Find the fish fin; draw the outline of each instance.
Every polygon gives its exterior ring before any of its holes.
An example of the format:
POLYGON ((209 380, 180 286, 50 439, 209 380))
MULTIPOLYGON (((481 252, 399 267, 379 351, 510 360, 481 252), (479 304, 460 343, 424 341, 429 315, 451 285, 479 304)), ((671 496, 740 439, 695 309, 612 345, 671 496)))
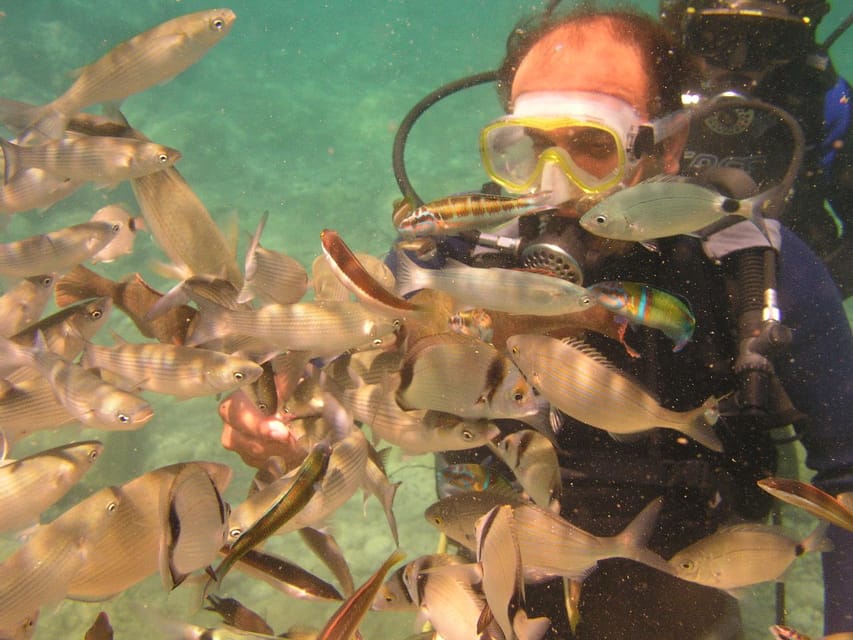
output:
POLYGON ((149 265, 153 272, 165 278, 170 279, 178 280, 182 281, 189 278, 193 275, 190 269, 186 266, 167 263, 161 261, 151 260, 149 265))
POLYGON ((485 603, 477 621, 476 630, 478 634, 482 634, 488 627, 488 626, 494 622, 494 616, 488 603, 485 603))
POLYGON ((653 240, 647 240, 639 242, 640 245, 647 250, 652 253, 659 254, 660 252, 659 246, 657 242, 653 240))
POLYGON ((414 262, 404 251, 398 251, 398 263, 396 277, 396 294, 400 296, 405 296, 426 287, 427 283, 425 282, 428 270, 414 262))
POLYGON ((546 617, 528 618, 526 611, 523 609, 519 609, 516 614, 512 622, 513 630, 519 640, 537 640, 543 637, 551 623, 550 619, 546 617))
POLYGON ((689 418, 682 432, 690 437, 700 444, 713 451, 718 452, 723 452, 723 445, 716 433, 714 426, 719 416, 717 409, 717 398, 711 397, 702 405, 689 413, 689 418))
POLYGON ((228 310, 218 305, 202 299, 196 301, 199 308, 199 312, 196 318, 196 323, 190 330, 185 341, 185 345, 191 347, 197 346, 222 338, 221 332, 227 321, 225 314, 228 310))
POLYGON ((23 144, 33 144, 44 138, 52 140, 58 140, 62 138, 69 120, 69 115, 63 113, 56 109, 53 102, 42 106, 32 107, 27 113, 28 124, 18 139, 23 144))

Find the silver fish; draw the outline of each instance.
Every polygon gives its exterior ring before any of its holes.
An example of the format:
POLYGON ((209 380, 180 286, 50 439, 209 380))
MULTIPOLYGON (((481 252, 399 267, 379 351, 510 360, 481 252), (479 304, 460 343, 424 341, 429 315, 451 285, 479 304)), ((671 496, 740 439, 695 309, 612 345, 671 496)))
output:
POLYGON ((526 605, 521 550, 511 505, 503 505, 492 509, 476 522, 475 528, 477 543, 477 559, 481 567, 483 592, 487 603, 498 625, 507 637, 523 640, 539 640, 551 625, 548 618, 529 619, 525 610, 526 605))
POLYGON ((41 376, 12 383, 0 383, 0 423, 8 446, 12 447, 18 441, 28 435, 37 431, 56 429, 66 424, 77 421, 75 417, 58 401, 49 382, 41 376))
POLYGON ((108 487, 97 492, 50 523, 39 528, 29 540, 0 565, 0 629, 16 628, 40 607, 55 604, 68 594, 70 584, 84 567, 95 565, 99 560, 96 548, 105 535, 122 503, 122 497, 114 488, 108 487))
POLYGON ((661 557, 644 547, 661 507, 660 500, 653 501, 635 517, 622 532, 613 536, 596 536, 578 527, 556 514, 525 501, 497 492, 486 491, 459 494, 445 498, 428 508, 425 514, 428 521, 452 538, 473 550, 476 544, 475 523, 483 515, 496 506, 511 504, 526 580, 560 576, 581 580, 604 558, 618 557, 631 559, 669 573, 669 566, 661 557))
POLYGON ((255 381, 262 373, 261 366, 249 360, 216 351, 156 343, 130 343, 122 341, 114 346, 103 346, 90 343, 85 346, 82 362, 83 366, 111 371, 138 388, 183 398, 211 395, 231 391, 255 381))
POLYGON ((236 17, 229 9, 214 9, 189 14, 167 21, 116 46, 96 61, 84 67, 73 84, 65 93, 46 105, 30 109, 26 115, 31 131, 52 138, 59 138, 73 115, 90 105, 108 102, 118 102, 129 96, 171 79, 195 63, 228 33, 236 17))
POLYGON ((167 490, 162 489, 161 507, 162 537, 160 543, 160 569, 161 577, 167 590, 173 589, 182 583, 191 572, 210 565, 217 556, 225 541, 229 510, 213 480, 202 465, 189 464, 182 467, 172 480, 167 490))
POLYGON ((796 558, 808 552, 822 552, 832 550, 832 543, 824 536, 829 524, 822 521, 808 537, 801 541, 791 538, 781 528, 757 523, 734 525, 725 527, 678 552, 668 562, 673 574, 682 579, 728 591, 732 591, 762 582, 775 580, 783 574, 796 558))
POLYGON ((408 455, 419 455, 432 452, 471 449, 482 446, 500 433, 495 424, 486 420, 466 420, 450 414, 420 409, 406 411, 401 408, 395 399, 393 391, 383 383, 361 386, 343 391, 341 399, 357 420, 370 426, 374 439, 380 439, 400 448, 408 455))
POLYGON ((170 168, 133 179, 131 185, 147 228, 160 246, 176 267, 184 273, 184 277, 205 274, 221 274, 239 290, 243 281, 234 250, 210 215, 207 209, 176 168, 170 168))
MULTIPOLYGON (((92 546, 97 562, 87 563, 76 572, 68 587, 67 598, 88 601, 99 601, 108 599, 157 572, 160 565, 160 549, 163 538, 163 529, 168 526, 163 520, 164 511, 161 499, 163 493, 168 491, 178 473, 187 465, 199 465, 207 472, 220 493, 224 492, 233 473, 227 465, 209 462, 186 462, 159 468, 139 476, 114 489, 121 498, 118 508, 101 538, 92 546), (131 544, 134 553, 126 552, 131 544)), ((88 510, 90 497, 72 509, 88 510)))
POLYGON ((14 177, 0 185, 0 213, 7 214, 12 214, 33 209, 45 209, 70 195, 85 183, 81 181, 75 181, 54 175, 42 169, 32 167, 19 170, 14 177))
POLYGON ((562 484, 557 453, 552 443, 543 435, 533 430, 527 429, 505 435, 498 443, 488 442, 489 446, 511 470, 525 491, 537 505, 550 510, 555 503, 558 511, 562 488, 562 484))
POLYGON ((420 289, 434 289, 445 292, 468 307, 478 307, 510 313, 548 316, 575 313, 591 308, 595 303, 593 296, 584 288, 567 280, 537 272, 498 268, 479 268, 452 261, 440 269, 428 269, 419 266, 403 252, 399 252, 399 265, 397 275, 397 291, 401 296, 420 289))
POLYGON ((713 397, 692 411, 678 412, 663 407, 642 387, 616 368, 591 347, 578 340, 561 341, 544 335, 523 334, 507 339, 507 349, 512 359, 537 390, 554 406, 568 415, 586 424, 617 434, 639 433, 657 427, 673 429, 685 434, 713 451, 722 451, 722 444, 711 426, 717 420, 716 401, 713 397))
POLYGON ((10 181, 18 172, 31 168, 37 168, 48 172, 59 178, 79 182, 92 181, 100 185, 110 185, 147 175, 170 167, 182 157, 179 151, 160 144, 123 138, 105 137, 74 136, 34 146, 20 146, 0 138, 0 144, 5 160, 5 179, 10 181))
POLYGON ((55 274, 32 275, 23 279, 0 297, 0 336, 9 337, 22 330, 39 319, 52 294, 56 278, 55 274))
POLYGON ((537 414, 538 406, 531 387, 514 364, 492 346, 473 337, 460 334, 440 334, 419 339, 406 353, 400 372, 400 384, 396 394, 397 402, 405 409, 432 409, 467 418, 517 418, 537 414))
POLYGON ((40 452, 19 460, 10 460, 0 463, 0 511, 3 515, 0 525, 0 531, 18 531, 38 522, 40 514, 63 497, 88 471, 103 451, 103 445, 98 441, 87 441, 62 446, 40 452))
POLYGON ((697 232, 728 216, 736 216, 752 220, 760 230, 766 234, 760 209, 768 197, 765 192, 743 200, 730 198, 713 189, 675 177, 667 176, 653 178, 612 194, 584 214, 580 219, 580 225, 592 234, 616 240, 644 242, 654 239, 697 232))
POLYGON ((63 272, 88 259, 106 246, 121 230, 120 223, 99 221, 78 224, 59 230, 33 236, 17 241, 0 244, 0 274, 20 278, 54 272, 63 272))
POLYGON ((77 364, 70 362, 46 349, 39 333, 35 344, 32 348, 21 347, 5 339, 0 339, 0 351, 11 360, 35 367, 50 383, 56 397, 66 410, 83 423, 95 428, 125 430, 140 429, 153 415, 153 410, 147 401, 104 381, 96 375, 77 364))
POLYGON ((371 312, 357 302, 303 302, 289 305, 269 304, 257 310, 233 311, 209 304, 200 303, 199 318, 187 341, 187 346, 195 346, 228 336, 245 335, 259 338, 282 350, 308 351, 316 355, 336 355, 343 351, 368 344, 382 344, 399 327, 399 321, 371 312))

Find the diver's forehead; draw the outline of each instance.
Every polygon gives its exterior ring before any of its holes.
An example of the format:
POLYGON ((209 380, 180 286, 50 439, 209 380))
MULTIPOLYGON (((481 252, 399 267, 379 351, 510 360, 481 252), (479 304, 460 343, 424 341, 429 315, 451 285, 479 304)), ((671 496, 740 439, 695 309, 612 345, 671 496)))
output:
POLYGON ((582 38, 575 37, 575 30, 559 28, 543 37, 521 61, 512 86, 512 99, 523 93, 534 91, 587 91, 605 93, 623 100, 634 106, 642 117, 648 117, 649 83, 640 52, 631 45, 618 41, 607 26, 602 24, 586 25, 582 38))

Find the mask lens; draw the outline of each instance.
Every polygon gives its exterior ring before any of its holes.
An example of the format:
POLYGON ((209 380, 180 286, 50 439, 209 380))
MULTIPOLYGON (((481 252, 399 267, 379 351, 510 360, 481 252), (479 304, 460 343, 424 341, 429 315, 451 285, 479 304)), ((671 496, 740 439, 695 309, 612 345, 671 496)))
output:
POLYGON ((623 144, 612 130, 599 126, 579 123, 564 119, 557 119, 546 125, 541 122, 536 124, 508 121, 495 123, 485 128, 481 137, 481 152, 487 173, 500 184, 513 191, 524 191, 530 189, 540 178, 545 165, 549 163, 558 165, 571 181, 587 192, 595 192, 610 188, 621 177, 626 158, 623 144))

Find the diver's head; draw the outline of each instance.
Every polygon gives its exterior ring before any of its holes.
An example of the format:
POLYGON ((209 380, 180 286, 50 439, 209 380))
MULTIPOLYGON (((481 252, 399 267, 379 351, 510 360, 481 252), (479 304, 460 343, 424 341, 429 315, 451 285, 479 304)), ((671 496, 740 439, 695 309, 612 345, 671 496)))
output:
POLYGON ((794 63, 804 63, 816 50, 815 35, 816 27, 829 10, 829 3, 825 0, 660 0, 660 13, 662 22, 676 40, 681 42, 686 51, 699 56, 706 67, 710 93, 743 89, 747 91, 759 85, 764 78, 776 70, 794 63))
POLYGON ((660 173, 676 173, 686 134, 686 117, 671 117, 680 110, 684 65, 666 33, 657 23, 642 14, 622 11, 576 12, 553 17, 531 29, 517 28, 509 41, 508 52, 500 72, 499 89, 510 114, 486 126, 481 134, 481 149, 486 170, 494 180, 512 192, 550 191, 562 215, 578 216, 577 203, 599 199, 614 190, 660 173))

